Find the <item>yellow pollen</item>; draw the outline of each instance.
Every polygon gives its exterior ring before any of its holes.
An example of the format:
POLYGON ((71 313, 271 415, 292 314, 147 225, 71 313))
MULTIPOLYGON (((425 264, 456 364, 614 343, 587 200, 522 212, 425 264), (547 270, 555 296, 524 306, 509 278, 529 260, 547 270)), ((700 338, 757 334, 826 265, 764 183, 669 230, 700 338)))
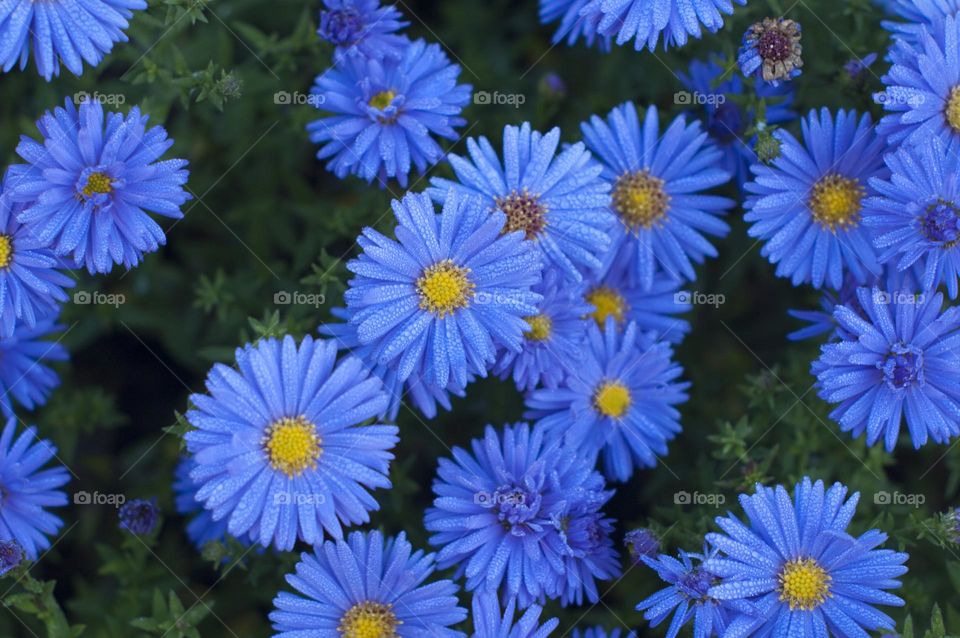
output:
POLYGON ((861 201, 866 192, 858 179, 847 178, 837 174, 830 174, 820 179, 814 186, 809 201, 809 206, 812 212, 813 219, 822 226, 834 232, 838 227, 846 229, 857 225, 860 221, 861 201))
POLYGON ((90 173, 87 179, 87 183, 82 190, 82 195, 87 198, 91 197, 95 194, 106 194, 112 192, 112 180, 108 174, 101 172, 90 173))
POLYGON ((629 390, 619 381, 606 381, 597 390, 594 397, 594 408, 603 415, 616 419, 621 418, 627 411, 631 404, 631 398, 629 390))
POLYGON ((944 113, 946 119, 951 128, 956 132, 960 133, 960 85, 951 88, 944 113))
POLYGON ((529 331, 525 333, 526 338, 532 341, 543 341, 549 338, 552 332, 552 321, 550 317, 543 314, 524 318, 530 327, 529 331))
POLYGON ((623 323, 625 319, 628 309, 628 305, 624 297, 618 291, 606 286, 599 286, 590 290, 585 296, 586 301, 595 307, 595 311, 591 315, 600 327, 604 327, 607 317, 614 316, 616 323, 623 323))
POLYGON ((392 611, 392 605, 373 602, 364 602, 353 605, 342 617, 338 629, 339 635, 343 638, 397 638, 396 627, 401 623, 392 611))
POLYGON ((302 416, 293 418, 285 417, 274 422, 267 429, 262 442, 273 469, 282 472, 291 478, 299 475, 307 469, 315 469, 322 453, 321 439, 317 433, 315 425, 302 416))
POLYGON ((379 110, 383 110, 389 107, 396 95, 396 93, 392 90, 388 90, 377 93, 369 99, 369 106, 379 110))
POLYGON ((540 202, 539 197, 525 190, 521 192, 513 191, 508 195, 495 198, 496 207, 506 215, 507 220, 502 230, 503 234, 524 230, 526 239, 533 240, 541 234, 547 225, 546 215, 547 207, 540 202))
POLYGON ((635 233, 642 228, 648 229, 657 224, 662 224, 668 210, 670 198, 664 189, 665 180, 652 176, 647 170, 624 173, 617 179, 613 189, 612 198, 613 208, 625 226, 635 233))
POLYGON ((798 610, 809 611, 818 607, 822 604, 831 596, 830 587, 831 577, 815 560, 808 558, 801 558, 789 561, 784 566, 778 577, 779 584, 778 588, 780 602, 787 602, 792 611, 798 610))
POLYGON ((451 314, 456 310, 467 306, 474 295, 475 285, 469 279, 469 269, 455 265, 451 260, 447 259, 436 263, 425 269, 415 285, 420 297, 420 308, 431 312, 440 317, 451 314))
POLYGON ((13 245, 12 238, 8 235, 0 235, 0 268, 6 268, 11 264, 13 257, 13 245))

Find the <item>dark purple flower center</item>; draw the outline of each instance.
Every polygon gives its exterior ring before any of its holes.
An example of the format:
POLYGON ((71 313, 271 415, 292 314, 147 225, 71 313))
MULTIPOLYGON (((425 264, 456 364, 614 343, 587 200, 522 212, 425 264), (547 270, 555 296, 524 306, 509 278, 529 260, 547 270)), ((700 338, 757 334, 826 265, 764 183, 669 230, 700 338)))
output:
POLYGON ((541 498, 540 494, 527 489, 521 486, 507 484, 498 488, 492 495, 492 505, 497 514, 497 518, 506 529, 514 529, 534 520, 539 514, 541 498))
POLYGON ((923 384, 923 357, 922 350, 900 343, 893 346, 890 353, 882 366, 886 382, 892 389, 903 389, 915 383, 923 384))
POLYGON ((779 61, 787 60, 793 54, 793 41, 787 34, 777 28, 772 28, 763 32, 758 41, 757 45, 757 49, 762 58, 766 60, 779 61))
POLYGON ((357 41, 362 33, 364 27, 364 23, 361 15, 353 9, 338 9, 340 10, 322 11, 319 33, 321 37, 337 46, 349 45, 357 41))
POLYGON ((701 568, 697 567, 682 576, 677 583, 677 587, 686 595, 692 599, 703 599, 707 598, 707 593, 714 580, 714 576, 701 568))
POLYGON ((919 220, 921 231, 926 238, 932 242, 948 246, 954 245, 960 238, 960 216, 957 206, 952 202, 939 200, 927 206, 924 213, 919 220))

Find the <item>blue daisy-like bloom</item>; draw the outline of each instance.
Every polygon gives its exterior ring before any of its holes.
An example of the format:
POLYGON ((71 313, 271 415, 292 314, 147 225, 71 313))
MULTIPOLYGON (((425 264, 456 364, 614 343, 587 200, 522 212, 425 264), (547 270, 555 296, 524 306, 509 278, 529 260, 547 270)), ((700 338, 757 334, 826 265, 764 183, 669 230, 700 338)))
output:
POLYGON ((444 151, 433 137, 457 140, 456 128, 467 123, 460 115, 463 107, 469 103, 472 89, 471 85, 457 84, 461 66, 451 63, 439 45, 418 40, 405 45, 401 57, 377 59, 364 56, 349 56, 339 61, 335 67, 318 76, 312 91, 320 108, 333 114, 307 124, 310 141, 321 145, 316 158, 329 161, 326 167, 340 179, 352 173, 370 182, 376 179, 384 187, 388 178, 395 178, 405 188, 412 165, 421 173, 444 157, 444 151))
POLYGON ((543 255, 545 266, 555 267, 570 280, 581 281, 584 274, 598 270, 602 265, 601 259, 610 247, 611 241, 607 231, 617 222, 610 212, 610 185, 599 176, 603 168, 594 161, 582 142, 578 142, 557 153, 560 141, 560 130, 556 127, 544 135, 532 129, 528 122, 519 127, 507 125, 504 130, 502 164, 488 138, 468 139, 469 159, 455 155, 448 157, 458 181, 434 178, 428 191, 435 201, 442 202, 451 188, 465 195, 478 196, 489 210, 498 210, 507 216, 502 233, 523 231, 527 239, 533 241, 543 255))
POLYGON ((820 358, 813 363, 811 371, 817 378, 819 396, 830 403, 839 405, 830 413, 844 431, 852 432, 856 438, 865 432, 868 445, 873 445, 882 438, 888 452, 896 445, 902 422, 906 422, 914 447, 918 448, 931 440, 941 444, 960 433, 960 308, 950 308, 940 314, 943 298, 940 293, 887 292, 877 288, 861 288, 856 292, 862 314, 854 307, 842 305, 835 308, 834 317, 846 333, 841 341, 823 346, 820 358))
POLYGON ((789 278, 794 285, 809 283, 818 288, 828 286, 838 290, 842 285, 845 273, 849 272, 862 284, 871 274, 879 275, 881 271, 870 235, 866 228, 864 199, 874 193, 871 178, 887 176, 888 172, 883 161, 885 140, 877 134, 868 113, 859 117, 855 111, 839 110, 834 117, 825 107, 819 113, 813 109, 802 122, 803 144, 784 129, 777 130, 774 135, 780 142, 780 155, 769 165, 759 163, 752 166, 753 179, 744 186, 748 193, 745 220, 751 224, 748 234, 765 242, 761 253, 777 266, 776 275, 789 278))
POLYGON ((228 519, 227 532, 241 539, 245 534, 266 547, 272 543, 279 550, 290 550, 298 539, 313 544, 321 542, 324 532, 335 538, 342 538, 342 526, 369 522, 369 511, 379 509, 369 490, 391 487, 387 474, 399 430, 393 425, 359 425, 383 412, 388 400, 379 379, 368 371, 359 359, 349 356, 337 361, 337 343, 305 337, 299 345, 288 335, 282 341, 268 338, 236 350, 236 368, 217 363, 207 376, 207 394, 190 395, 194 408, 185 415, 195 429, 184 435, 195 465, 189 476, 199 487, 195 496, 212 514, 213 521, 228 519))
POLYGON ((299 593, 280 592, 274 600, 275 610, 270 613, 276 638, 301 638, 307 635, 322 638, 393 636, 400 638, 421 638, 426 635, 438 638, 464 638, 464 634, 449 627, 466 619, 467 611, 457 605, 457 585, 448 579, 427 582, 435 570, 434 555, 413 549, 403 533, 385 540, 380 532, 351 532, 346 541, 328 541, 314 548, 313 553, 303 553, 294 573, 286 576, 287 583, 299 593))
POLYGON ((543 429, 522 424, 504 427, 501 435, 488 425, 484 438, 472 441, 471 452, 458 447, 453 450, 453 459, 441 459, 433 490, 437 498, 425 514, 425 528, 433 534, 429 543, 440 548, 437 561, 441 568, 457 567, 456 577, 465 576, 467 590, 482 592, 500 591, 505 599, 516 598, 521 609, 552 598, 579 599, 584 593, 595 603, 595 578, 604 578, 603 572, 586 573, 580 567, 585 558, 596 558, 596 546, 589 549, 579 539, 581 525, 574 527, 575 539, 561 533, 564 524, 596 512, 613 494, 605 491, 603 478, 572 448, 562 445, 558 439, 546 440, 543 429))
POLYGON ((640 285, 647 290, 652 286, 658 267, 674 279, 695 280, 692 262, 701 263, 706 256, 716 256, 716 250, 703 235, 724 236, 730 228, 720 217, 735 203, 727 198, 704 194, 700 192, 726 183, 732 175, 718 166, 722 163, 722 152, 708 142, 708 136, 696 121, 688 125, 684 116, 675 118, 661 137, 657 109, 652 106, 647 109, 642 128, 636 107, 628 102, 613 109, 605 120, 595 116, 580 126, 587 146, 604 165, 602 177, 612 184, 612 208, 621 221, 611 231, 615 241, 607 259, 614 259, 618 252, 626 252, 640 285))
POLYGON ((37 123, 42 142, 23 136, 17 148, 18 155, 29 163, 12 165, 8 172, 5 192, 13 201, 26 204, 18 219, 42 245, 47 245, 59 256, 69 256, 78 267, 85 266, 90 273, 108 273, 115 263, 130 268, 141 262, 144 253, 153 252, 166 242, 164 232, 148 213, 176 219, 182 218, 181 205, 192 198, 183 187, 188 179, 187 161, 180 159, 157 161, 174 144, 162 126, 146 127, 148 119, 136 106, 125 116, 119 113, 104 113, 102 106, 96 101, 83 101, 78 110, 68 98, 64 107, 44 114, 37 123))
POLYGON ((5 73, 19 63, 20 70, 26 68, 32 47, 35 66, 39 73, 48 81, 59 75, 61 64, 77 77, 83 73, 83 62, 94 67, 111 51, 115 43, 129 40, 124 32, 135 10, 145 10, 148 4, 143 0, 90 0, 37 2, 33 0, 7 0, 0 5, 0 62, 5 73))
POLYGON ((588 47, 596 44, 604 51, 610 51, 611 37, 598 33, 598 27, 602 14, 598 11, 586 16, 581 15, 581 11, 592 0, 539 0, 539 16, 541 24, 548 24, 559 21, 559 25, 552 39, 554 45, 566 40, 567 45, 572 46, 582 37, 588 47))
POLYGON ((801 24, 789 19, 768 17, 750 26, 743 34, 741 46, 738 52, 738 66, 745 77, 756 77, 777 87, 783 81, 794 79, 800 75, 802 65, 801 24))
POLYGON ((570 499, 564 512, 554 515, 553 520, 568 551, 563 559, 565 564, 565 578, 560 590, 560 601, 562 605, 582 605, 585 599, 591 602, 599 601, 600 595, 596 581, 607 581, 617 578, 621 573, 620 557, 613 542, 615 520, 605 516, 601 509, 613 494, 613 491, 585 495, 583 499, 570 499))
POLYGON ((363 254, 346 265, 354 275, 344 296, 360 344, 371 347, 368 361, 395 367, 399 383, 416 373, 435 388, 465 387, 472 373, 483 377, 496 360, 498 347, 520 351, 529 325, 524 318, 536 315, 542 297, 529 289, 540 281, 542 267, 538 250, 521 232, 501 233, 507 218, 502 213, 485 210, 477 198, 462 197, 453 191, 449 192, 439 215, 427 194, 409 194, 392 204, 398 223, 395 241, 368 227, 357 240, 363 254))
POLYGON ((57 534, 64 524, 60 518, 48 512, 47 508, 68 505, 67 493, 59 489, 71 479, 68 470, 61 465, 44 469, 39 469, 56 457, 56 448, 50 441, 38 439, 36 427, 27 428, 15 438, 17 418, 10 416, 0 436, 0 492, 3 496, 3 505, 0 509, 0 538, 16 540, 29 560, 37 560, 41 552, 51 546, 49 536, 57 534))
POLYGON ((0 339, 0 409, 5 417, 9 417, 14 415, 13 401, 29 411, 45 404, 50 394, 60 383, 59 377, 54 370, 47 365, 48 362, 68 360, 68 352, 58 341, 50 341, 45 338, 62 330, 63 326, 56 323, 56 316, 39 320, 34 327, 18 325, 11 336, 0 339))
POLYGON ((318 35, 335 46, 337 56, 354 54, 374 59, 388 57, 401 58, 408 41, 405 37, 396 33, 408 25, 401 13, 394 5, 380 7, 380 0, 324 0, 325 9, 321 11, 318 35))
POLYGON ((931 137, 940 138, 945 144, 960 139, 960 18, 951 15, 945 18, 942 28, 935 35, 924 29, 915 47, 901 39, 896 39, 890 50, 892 66, 881 79, 886 89, 874 96, 875 101, 881 103, 888 114, 881 119, 878 128, 880 134, 887 137, 890 145, 927 143, 931 137))
POLYGON ((198 549, 202 549, 205 545, 211 542, 222 542, 227 536, 228 519, 214 520, 211 512, 205 509, 195 498, 200 486, 191 479, 190 474, 196 466, 195 459, 185 455, 180 461, 175 470, 173 485, 175 507, 178 514, 191 517, 186 527, 186 533, 189 538, 198 549))
POLYGON ((723 636, 729 638, 738 637, 775 638, 788 635, 809 638, 829 636, 864 636, 868 632, 894 628, 894 621, 874 605, 903 605, 903 600, 885 591, 901 586, 895 578, 906 572, 907 554, 876 548, 887 540, 887 535, 875 529, 855 537, 846 532, 859 498, 859 492, 846 499, 847 488, 838 482, 825 491, 823 482, 805 479, 795 487, 793 502, 784 487, 768 488, 758 485, 754 495, 741 495, 740 502, 747 516, 746 525, 733 515, 715 519, 724 532, 707 534, 706 541, 721 554, 706 560, 702 568, 720 577, 720 582, 708 589, 708 595, 722 601, 740 601, 753 607, 752 611, 734 616, 723 636))
POLYGON ((667 445, 681 429, 678 410, 674 406, 686 401, 688 383, 678 381, 683 369, 672 360, 672 349, 668 343, 654 340, 651 335, 642 333, 632 321, 622 330, 618 328, 613 317, 609 317, 603 331, 596 325, 590 325, 579 361, 559 389, 538 389, 528 396, 526 418, 536 419, 551 437, 563 438, 583 454, 602 454, 604 474, 612 480, 625 481, 631 477, 635 468, 656 466, 657 456, 667 454, 667 445))
POLYGON ((947 16, 956 15, 960 9, 960 2, 956 0, 887 0, 884 4, 887 11, 898 17, 901 21, 883 20, 880 24, 893 35, 895 39, 903 40, 915 48, 920 46, 925 32, 930 32, 937 36, 942 35, 947 16))
POLYGON ((24 551, 20 544, 14 540, 0 540, 0 576, 4 575, 16 568, 23 562, 25 556, 24 551))
POLYGON ((559 623, 559 618, 552 618, 541 624, 540 619, 543 609, 538 605, 529 605, 519 618, 515 618, 517 609, 516 599, 509 600, 502 611, 498 597, 493 591, 474 594, 472 601, 472 618, 474 630, 469 638, 546 638, 555 630, 559 623))
POLYGON ((645 48, 654 51, 662 35, 664 51, 671 46, 683 46, 691 36, 697 39, 701 38, 703 29, 714 34, 724 25, 724 15, 733 15, 734 3, 744 5, 746 0, 591 0, 581 11, 581 17, 595 27, 599 34, 614 37, 617 45, 623 45, 633 39, 636 51, 645 48))

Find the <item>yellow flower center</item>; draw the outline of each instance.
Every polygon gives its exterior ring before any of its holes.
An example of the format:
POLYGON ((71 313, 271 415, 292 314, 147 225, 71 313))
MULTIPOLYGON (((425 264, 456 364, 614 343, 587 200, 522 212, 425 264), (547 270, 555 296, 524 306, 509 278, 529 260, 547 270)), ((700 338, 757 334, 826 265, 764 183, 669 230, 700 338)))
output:
POLYGON ((585 296, 586 301, 595 307, 595 311, 591 315, 600 327, 604 327, 607 317, 613 316, 617 323, 622 323, 625 319, 628 309, 628 305, 624 297, 618 291, 606 286, 597 286, 589 291, 585 296))
POLYGON ((547 223, 546 218, 547 208, 539 201, 539 197, 524 190, 523 192, 513 191, 508 196, 495 198, 496 207, 506 215, 507 220, 502 230, 504 234, 517 231, 525 231, 526 239, 532 240, 542 233, 547 223))
POLYGON ((855 226, 860 222, 861 198, 865 195, 865 191, 859 180, 852 178, 847 178, 837 174, 831 174, 822 178, 814 185, 809 204, 814 220, 822 226, 834 231, 839 227, 843 229, 855 226))
POLYGON ((12 238, 8 235, 0 235, 0 268, 7 268, 11 263, 13 259, 13 245, 12 238))
POLYGON ((631 399, 630 392, 620 381, 606 381, 598 388, 594 397, 594 405, 597 411, 606 416, 617 419, 621 418, 629 408, 631 404, 631 399))
POLYGON ((420 297, 420 308, 431 312, 440 317, 451 314, 456 310, 467 306, 475 293, 475 285, 469 279, 469 269, 455 265, 451 260, 445 259, 425 269, 415 285, 420 297))
POLYGON ((263 440, 263 444, 273 469, 282 472, 291 478, 299 475, 307 469, 315 469, 322 453, 321 440, 315 425, 302 416, 293 418, 285 417, 274 422, 267 429, 263 440))
POLYGON ((383 110, 389 107, 396 95, 396 93, 392 90, 388 90, 377 93, 369 99, 369 106, 379 110, 383 110))
POLYGON ((831 596, 830 588, 831 576, 814 560, 809 558, 793 559, 786 563, 778 577, 780 601, 788 603, 791 610, 811 611, 821 605, 831 596))
POLYGON ((549 338, 552 332, 552 321, 550 317, 543 314, 524 318, 530 327, 529 331, 525 333, 526 338, 532 341, 543 341, 549 338))
POLYGON ((951 88, 944 113, 946 119, 951 128, 956 132, 960 133, 960 85, 951 88))
POLYGON ((373 602, 364 602, 353 605, 342 617, 337 630, 342 638, 397 638, 396 627, 401 623, 392 611, 392 605, 373 602))
POLYGON ((670 198, 664 189, 665 180, 652 176, 647 170, 624 173, 618 178, 614 186, 612 196, 613 209, 619 216, 624 225, 635 232, 642 228, 647 229, 662 222, 668 211, 670 198))
POLYGON ((88 176, 86 184, 82 190, 82 195, 87 198, 91 197, 95 194, 106 194, 112 192, 112 180, 108 174, 101 172, 94 172, 88 176))

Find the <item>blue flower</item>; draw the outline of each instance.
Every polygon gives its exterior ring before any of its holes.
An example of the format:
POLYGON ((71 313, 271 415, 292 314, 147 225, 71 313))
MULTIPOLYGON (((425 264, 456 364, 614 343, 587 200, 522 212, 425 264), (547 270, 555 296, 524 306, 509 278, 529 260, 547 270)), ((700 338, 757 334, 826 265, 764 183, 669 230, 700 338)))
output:
POLYGON ((667 453, 667 444, 681 429, 678 410, 674 406, 685 401, 688 383, 678 382, 683 369, 672 360, 672 349, 668 343, 654 341, 651 335, 642 333, 633 322, 621 331, 610 316, 603 331, 595 325, 590 325, 580 358, 560 388, 536 390, 528 396, 526 418, 537 419, 551 437, 563 437, 584 455, 602 454, 604 473, 610 480, 627 481, 636 467, 654 467, 659 456, 667 453))
POLYGON ((864 74, 874 63, 878 57, 876 53, 870 53, 861 58, 855 56, 847 61, 843 67, 844 71, 849 79, 856 85, 861 86, 864 79, 864 74))
POLYGON ((632 563, 637 566, 641 561, 642 557, 648 557, 652 558, 658 555, 660 550, 660 541, 656 534, 651 530, 644 528, 639 528, 627 532, 624 537, 624 544, 626 545, 632 563))
POLYGON ((0 576, 4 575, 21 564, 24 558, 24 551, 20 544, 15 540, 0 540, 0 576))
POLYGON ((62 331, 62 326, 55 323, 56 319, 52 317, 38 321, 35 327, 18 325, 11 336, 0 339, 0 409, 5 417, 13 416, 13 400, 28 410, 44 405, 53 389, 59 385, 60 381, 55 371, 46 365, 47 361, 67 361, 68 355, 64 347, 57 341, 41 340, 52 333, 62 331))
POLYGON ((470 638, 546 638, 559 624, 559 618, 552 618, 541 625, 538 621, 543 610, 540 605, 529 605, 520 618, 515 620, 517 603, 515 599, 510 599, 501 613, 501 607, 496 593, 492 592, 475 593, 472 600, 472 616, 474 631, 470 638))
POLYGON ((830 403, 839 404, 830 415, 842 428, 857 437, 866 432, 868 445, 874 445, 882 436, 887 451, 893 451, 904 419, 916 449, 925 444, 929 438, 941 444, 960 433, 960 335, 960 308, 950 308, 941 314, 942 294, 861 288, 857 291, 860 313, 855 306, 840 305, 834 311, 834 318, 845 332, 842 341, 823 346, 820 359, 814 362, 811 371, 817 378, 819 396, 830 403))
POLYGON ((768 17, 750 26, 743 34, 741 46, 738 52, 738 66, 745 77, 756 77, 777 87, 781 81, 790 80, 800 75, 802 65, 801 24, 789 19, 768 17))
POLYGON ((71 480, 67 469, 60 465, 43 470, 39 469, 56 456, 57 449, 50 441, 39 438, 35 427, 28 427, 14 441, 17 419, 11 416, 0 435, 0 492, 3 496, 3 505, 0 509, 0 539, 16 540, 29 560, 37 560, 41 552, 51 546, 49 536, 57 534, 63 524, 60 518, 48 512, 46 508, 64 506, 68 503, 66 492, 58 489, 71 480))
POLYGON ((642 128, 635 105, 626 103, 613 109, 605 121, 596 115, 581 125, 586 144, 604 165, 603 178, 612 184, 612 208, 621 221, 613 229, 614 245, 609 254, 611 260, 619 252, 627 253, 641 285, 648 289, 652 286, 658 265, 674 279, 696 279, 691 261, 701 263, 705 256, 716 256, 716 251, 702 233, 722 237, 730 229, 720 217, 734 204, 730 199, 699 193, 704 190, 726 183, 732 175, 720 167, 722 152, 708 143, 708 135, 700 129, 699 121, 688 125, 683 115, 674 119, 661 138, 657 110, 652 106, 647 109, 642 128))
POLYGON ((299 638, 306 635, 323 638, 378 636, 396 636, 400 638, 463 638, 464 634, 448 627, 465 620, 466 610, 458 606, 456 584, 449 580, 426 582, 435 570, 434 555, 413 550, 404 533, 385 540, 380 532, 351 532, 347 541, 327 542, 315 547, 312 553, 303 553, 294 573, 287 575, 286 580, 299 594, 280 592, 274 600, 275 611, 270 613, 276 638, 299 638))
POLYGON ((529 289, 540 281, 541 261, 534 245, 519 232, 502 235, 505 215, 485 210, 476 198, 462 198, 451 190, 439 215, 426 194, 409 194, 392 205, 398 221, 395 241, 368 227, 357 240, 364 253, 346 266, 354 275, 344 296, 360 344, 371 347, 367 362, 395 367, 399 383, 416 373, 432 387, 447 388, 453 380, 456 388, 465 388, 471 374, 484 376, 495 361, 498 347, 520 351, 529 325, 524 318, 535 315, 542 297, 529 289))
POLYGON ((32 48, 37 71, 48 81, 59 74, 61 63, 78 78, 83 73, 83 62, 95 67, 117 42, 125 42, 129 39, 124 33, 135 10, 144 10, 148 6, 144 0, 79 0, 75 2, 64 0, 37 2, 33 0, 7 0, 0 7, 0 62, 5 73, 18 64, 21 69, 25 68, 32 48))
MULTIPOLYGON (((709 33, 716 33, 724 24, 723 15, 731 15, 733 11, 733 1, 725 0, 592 0, 581 11, 581 15, 592 24, 600 35, 616 36, 616 43, 621 46, 633 39, 636 51, 647 47, 651 52, 655 49, 662 33, 664 49, 674 46, 683 46, 690 36, 699 39, 704 26, 709 33)), ((733 0, 743 6, 747 0, 733 0)))
POLYGON ((615 520, 607 517, 600 509, 613 494, 613 490, 605 492, 589 494, 580 499, 570 499, 564 511, 553 515, 553 522, 568 550, 563 558, 566 576, 559 593, 562 606, 583 604, 585 598, 591 602, 599 601, 600 595, 596 580, 609 581, 621 575, 620 557, 612 539, 615 520))
POLYGON ((429 192, 435 201, 442 202, 451 188, 462 194, 479 196, 490 211, 499 210, 507 216, 502 233, 524 231, 527 239, 534 241, 544 258, 545 265, 557 268, 570 280, 580 281, 583 274, 598 270, 602 264, 601 259, 610 247, 610 238, 606 231, 617 222, 609 210, 611 186, 599 177, 603 167, 594 162, 582 142, 571 145, 557 155, 561 131, 556 127, 544 135, 531 129, 529 122, 520 127, 506 126, 504 130, 502 164, 487 137, 467 140, 470 159, 450 154, 449 159, 459 182, 433 177, 429 192))
POLYGON ((210 542, 222 542, 227 534, 228 519, 214 520, 211 512, 203 508, 202 504, 196 500, 196 494, 200 486, 190 478, 190 474, 196 466, 196 462, 190 456, 184 456, 176 467, 174 476, 173 489, 175 496, 175 507, 178 514, 192 517, 186 527, 187 535, 197 548, 201 549, 210 542))
POLYGON ((135 499, 124 503, 119 510, 120 528, 136 535, 147 535, 153 531, 160 517, 160 511, 156 504, 156 498, 151 499, 135 499))
POLYGON ((724 636, 751 636, 757 638, 775 638, 788 635, 800 638, 815 638, 829 635, 860 636, 866 632, 894 628, 894 621, 873 605, 904 605, 901 599, 885 591, 901 585, 895 578, 906 572, 906 554, 874 549, 886 541, 887 535, 874 529, 855 538, 845 531, 854 514, 859 494, 846 498, 847 488, 837 482, 827 491, 820 480, 813 485, 808 477, 796 486, 793 503, 784 487, 768 488, 758 485, 755 495, 742 495, 739 500, 748 518, 746 525, 732 514, 716 520, 724 533, 709 533, 705 540, 721 554, 705 561, 702 568, 720 577, 720 583, 708 589, 708 595, 722 601, 738 601, 753 608, 750 613, 742 613, 733 618, 724 636))
POLYGON ((874 193, 871 178, 888 174, 882 160, 886 142, 875 131, 868 114, 858 117, 855 111, 839 110, 835 117, 825 108, 818 113, 813 109, 802 122, 803 144, 782 128, 774 133, 781 145, 781 153, 770 166, 758 163, 752 166, 753 179, 744 186, 750 194, 745 204, 745 220, 752 223, 748 234, 765 242, 761 253, 777 266, 776 275, 790 278, 793 284, 809 283, 818 289, 826 285, 838 290, 842 286, 845 273, 849 272, 861 283, 881 272, 870 236, 865 227, 864 198, 874 193))
POLYGON ((584 591, 593 603, 597 600, 594 578, 608 578, 605 573, 579 569, 587 560, 603 564, 603 549, 583 543, 580 523, 561 534, 563 525, 577 519, 588 520, 613 493, 604 491, 603 478, 571 448, 565 446, 556 438, 546 442, 543 429, 521 424, 504 427, 502 435, 488 425, 484 438, 472 441, 471 452, 458 447, 453 450, 453 460, 441 459, 433 488, 436 498, 424 517, 427 530, 434 533, 429 543, 440 548, 437 561, 441 568, 457 566, 457 577, 466 576, 466 589, 481 592, 501 591, 505 599, 516 597, 520 608, 562 596, 564 600, 579 600, 584 591))
POLYGON ((290 335, 281 340, 265 339, 236 351, 236 368, 216 364, 206 380, 207 394, 193 394, 190 399, 195 408, 186 417, 195 429, 186 434, 187 448, 196 464, 189 477, 199 486, 196 497, 217 521, 228 519, 228 533, 239 538, 247 534, 265 547, 272 543, 279 550, 290 550, 298 539, 314 545, 322 540, 324 532, 335 538, 342 538, 342 526, 369 522, 369 511, 379 509, 369 490, 392 486, 386 474, 399 431, 392 425, 359 425, 381 413, 388 402, 379 379, 369 373, 357 358, 349 356, 337 361, 336 343, 305 337, 299 346, 290 335))
POLYGON ((890 57, 893 64, 881 79, 886 89, 874 96, 875 101, 881 103, 887 113, 880 121, 878 131, 891 145, 928 143, 931 137, 939 137, 945 144, 960 139, 960 19, 949 15, 936 35, 924 30, 915 48, 905 40, 896 39, 890 51, 890 57))
POLYGON ((180 206, 192 198, 184 189, 188 175, 186 159, 156 161, 174 144, 161 125, 147 129, 148 117, 141 115, 137 106, 126 116, 116 113, 105 114, 99 102, 85 100, 78 110, 68 98, 64 107, 45 113, 37 123, 43 142, 23 136, 16 152, 28 163, 10 166, 6 181, 6 192, 12 200, 27 205, 17 217, 41 245, 49 245, 57 256, 69 255, 78 267, 85 265, 90 273, 111 271, 114 263, 130 268, 138 264, 144 253, 154 251, 166 242, 164 232, 147 212, 177 219, 183 217, 180 206))
POLYGON ((560 24, 552 39, 553 44, 558 44, 565 39, 568 45, 573 46, 582 36, 587 46, 592 46, 596 43, 604 51, 610 51, 611 38, 607 35, 598 34, 598 26, 603 14, 599 11, 591 11, 590 15, 580 15, 583 9, 592 0, 540 0, 539 7, 539 16, 541 24, 548 24, 559 20, 560 24))
POLYGON ((402 187, 406 187, 412 164, 421 173, 444 157, 444 152, 433 136, 454 140, 458 138, 454 129, 467 123, 459 115, 470 99, 471 85, 457 85, 461 67, 451 64, 439 45, 419 40, 406 44, 401 57, 378 59, 361 56, 348 56, 339 60, 335 67, 318 76, 312 92, 319 107, 333 114, 307 124, 310 140, 322 145, 317 154, 318 160, 330 159, 326 167, 341 179, 352 173, 371 182, 376 178, 384 187, 388 178, 396 177, 402 187))
POLYGON ((318 35, 335 46, 337 56, 355 54, 369 58, 378 59, 386 57, 401 58, 408 42, 405 37, 396 33, 408 25, 399 10, 393 5, 381 7, 379 0, 324 0, 325 9, 321 11, 318 35))
POLYGON ((29 230, 16 220, 24 205, 11 203, 8 198, 0 195, 0 336, 11 336, 18 322, 33 328, 43 318, 56 314, 59 310, 59 304, 69 299, 63 288, 74 286, 73 280, 59 270, 65 265, 42 243, 35 238, 29 230))

